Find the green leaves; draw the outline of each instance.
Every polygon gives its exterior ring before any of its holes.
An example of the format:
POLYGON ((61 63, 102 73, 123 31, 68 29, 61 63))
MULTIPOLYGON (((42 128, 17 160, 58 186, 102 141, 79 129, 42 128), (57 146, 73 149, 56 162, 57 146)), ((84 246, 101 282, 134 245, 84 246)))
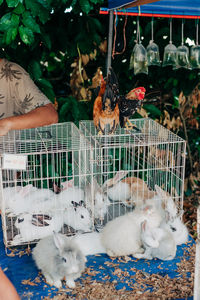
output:
POLYGON ((18 0, 6 0, 6 2, 9 8, 10 7, 17 7, 17 5, 18 5, 20 1, 18 0))
POLYGON ((55 92, 54 94, 53 88, 50 82, 47 80, 43 78, 41 78, 37 80, 37 85, 38 83, 39 87, 49 99, 53 102, 55 97, 55 92))
POLYGON ((39 17, 40 21, 44 24, 46 23, 49 18, 49 16, 50 10, 47 9, 45 4, 46 2, 46 0, 40 3, 36 0, 25 0, 26 8, 30 10, 32 14, 33 17, 39 17), (42 3, 44 4, 42 5, 41 3, 42 3))
POLYGON ((26 11, 23 13, 23 17, 22 22, 25 26, 26 27, 32 30, 32 32, 40 33, 40 28, 39 26, 33 18, 30 13, 31 12, 26 11))
POLYGON ((5 37, 5 41, 7 45, 11 44, 11 42, 15 40, 16 37, 18 32, 17 28, 9 28, 7 32, 6 33, 5 37))
POLYGON ((39 62, 35 60, 31 60, 31 61, 28 67, 28 71, 31 76, 34 80, 37 80, 42 77, 42 73, 40 64, 39 62))
POLYGON ((14 14, 8 13, 2 17, 0 21, 0 31, 2 31, 4 32, 3 39, 2 41, 7 45, 11 44, 15 39, 17 35, 18 31, 19 21, 19 16, 14 14))
POLYGON ((144 109, 148 111, 146 112, 149 112, 152 116, 156 117, 160 117, 161 116, 161 112, 157 107, 152 104, 146 104, 142 106, 144 107, 144 109))
POLYGON ((12 25, 11 18, 12 14, 10 13, 8 13, 4 15, 0 20, 0 31, 4 31, 9 29, 12 25))
POLYGON ((19 32, 21 40, 26 44, 29 45, 27 44, 31 45, 29 44, 33 43, 34 39, 34 36, 32 30, 28 28, 21 25, 19 28, 19 32))
POLYGON ((22 14, 25 10, 24 6, 20 3, 19 3, 17 7, 13 10, 13 13, 18 14, 22 14))
POLYGON ((79 0, 79 4, 81 8, 81 9, 84 13, 88 14, 93 7, 88 0, 79 0))

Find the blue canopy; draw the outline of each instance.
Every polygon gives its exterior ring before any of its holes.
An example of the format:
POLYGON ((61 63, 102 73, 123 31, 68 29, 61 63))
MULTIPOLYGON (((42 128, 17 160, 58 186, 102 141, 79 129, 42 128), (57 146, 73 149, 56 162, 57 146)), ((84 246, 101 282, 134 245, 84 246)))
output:
POLYGON ((108 0, 108 8, 101 8, 100 13, 108 14, 109 10, 116 9, 118 14, 138 15, 143 16, 169 17, 184 18, 200 18, 200 0, 162 0, 155 2, 138 6, 131 7, 123 9, 125 5, 133 3, 133 5, 138 1, 116 0, 108 0))

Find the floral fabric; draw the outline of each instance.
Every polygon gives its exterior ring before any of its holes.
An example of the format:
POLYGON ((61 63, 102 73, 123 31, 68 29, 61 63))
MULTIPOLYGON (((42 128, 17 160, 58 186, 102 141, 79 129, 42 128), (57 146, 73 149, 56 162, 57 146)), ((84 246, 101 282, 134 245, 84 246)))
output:
POLYGON ((0 62, 0 119, 8 117, 13 116, 21 115, 27 113, 36 108, 51 103, 48 99, 38 88, 28 74, 22 67, 15 63, 9 61, 3 58, 0 62))

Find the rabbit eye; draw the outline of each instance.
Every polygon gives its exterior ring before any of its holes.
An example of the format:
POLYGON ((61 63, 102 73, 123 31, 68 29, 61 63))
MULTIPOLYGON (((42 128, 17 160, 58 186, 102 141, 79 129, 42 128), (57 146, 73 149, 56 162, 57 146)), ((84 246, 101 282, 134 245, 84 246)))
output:
POLYGON ((82 220, 84 217, 82 214, 81 216, 82 220))
POLYGON ((63 257, 62 259, 66 264, 67 261, 65 257, 63 257))
POLYGON ((171 229, 174 233, 176 230, 176 228, 172 226, 170 226, 171 229))
POLYGON ((20 223, 24 221, 24 218, 20 219, 18 219, 18 223, 20 223))

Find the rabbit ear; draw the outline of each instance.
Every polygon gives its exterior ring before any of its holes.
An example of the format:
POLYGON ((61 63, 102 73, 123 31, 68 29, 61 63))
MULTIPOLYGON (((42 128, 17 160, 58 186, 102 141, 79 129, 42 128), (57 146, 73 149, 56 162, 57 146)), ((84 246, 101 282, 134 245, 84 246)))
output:
POLYGON ((61 235, 61 234, 54 231, 53 232, 53 237, 55 245, 60 252, 63 248, 65 243, 64 237, 63 239, 63 235, 61 235))
POLYGON ((151 229, 150 229, 148 225, 147 220, 146 220, 142 222, 141 227, 142 232, 144 237, 143 236, 143 240, 147 246, 154 248, 158 248, 159 247, 159 243, 157 239, 156 238, 155 233, 154 235, 151 229))
POLYGON ((147 230, 146 229, 148 225, 147 224, 147 220, 146 220, 142 222, 141 225, 141 229, 143 232, 147 230))
POLYGON ((61 188, 59 187, 57 187, 59 186, 54 183, 53 184, 53 191, 57 194, 61 192, 61 188))
POLYGON ((24 188, 20 186, 16 186, 15 189, 18 194, 21 190, 22 189, 24 188))
POLYGON ((165 221, 166 223, 170 223, 174 222, 174 216, 171 215, 169 211, 166 210, 165 213, 165 221))
POLYGON ((80 203, 74 202, 76 201, 71 201, 71 204, 74 205, 72 206, 76 208, 76 207, 80 206, 80 203))
POLYGON ((121 171, 118 171, 114 177, 104 182, 103 187, 104 189, 108 187, 110 187, 116 184, 127 175, 129 171, 123 170, 119 170, 121 171))
POLYGON ((72 180, 66 181, 61 183, 62 190, 68 190, 66 189, 70 188, 74 186, 74 179, 70 179, 72 180))
POLYGON ((96 178, 93 178, 93 182, 94 188, 100 188, 100 186, 97 181, 96 178))
POLYGON ((168 196, 167 193, 168 192, 166 192, 157 185, 155 185, 155 188, 158 195, 162 198, 166 198, 168 196))
POLYGON ((183 216, 184 212, 184 210, 182 208, 179 213, 178 213, 176 217, 179 218, 181 218, 183 216))
POLYGON ((83 208, 85 204, 84 200, 82 200, 79 202, 79 206, 83 206, 83 208))
POLYGON ((19 192, 22 197, 24 197, 28 195, 33 187, 33 185, 31 184, 29 184, 21 188, 19 192))
POLYGON ((118 171, 114 177, 113 179, 116 183, 117 182, 119 181, 127 175, 129 171, 125 170, 120 170, 122 171, 118 171))

